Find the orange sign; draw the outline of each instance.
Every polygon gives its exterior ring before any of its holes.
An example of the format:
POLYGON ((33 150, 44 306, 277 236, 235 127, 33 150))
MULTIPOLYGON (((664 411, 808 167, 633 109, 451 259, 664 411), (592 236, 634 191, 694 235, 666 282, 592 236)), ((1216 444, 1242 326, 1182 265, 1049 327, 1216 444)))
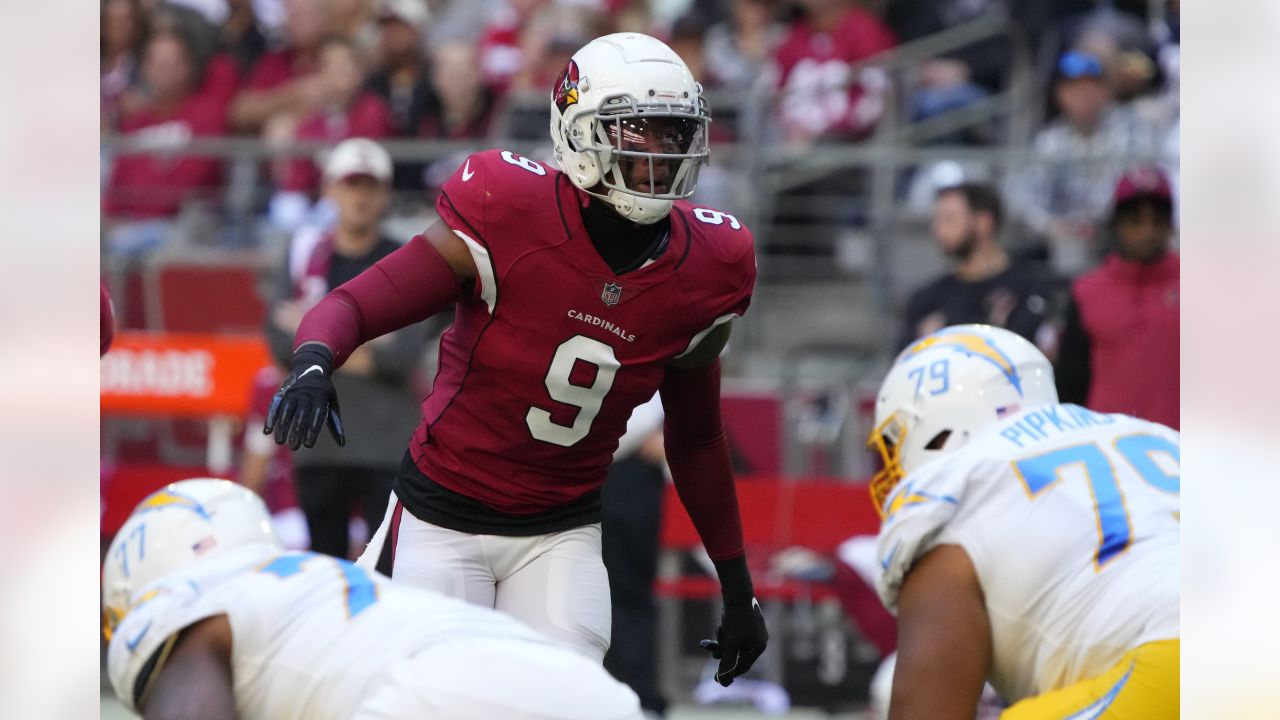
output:
POLYGON ((117 334, 110 350, 102 359, 100 369, 101 409, 104 414, 170 415, 202 417, 216 415, 242 416, 247 411, 254 375, 272 360, 262 337, 197 334, 122 332, 117 334))

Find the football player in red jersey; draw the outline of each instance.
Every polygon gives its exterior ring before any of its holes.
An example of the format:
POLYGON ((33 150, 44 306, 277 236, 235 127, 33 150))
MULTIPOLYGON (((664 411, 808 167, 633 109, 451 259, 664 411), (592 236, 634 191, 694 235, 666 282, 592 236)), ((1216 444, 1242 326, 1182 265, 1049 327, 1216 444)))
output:
POLYGON ((551 134, 562 173, 510 151, 474 153, 445 184, 436 206, 441 219, 407 245, 331 293, 307 314, 296 334, 292 371, 273 400, 264 430, 293 448, 312 445, 325 425, 341 444, 344 434, 330 377, 357 345, 456 305, 456 320, 441 341, 438 375, 395 483, 386 518, 360 560, 394 578, 500 609, 601 659, 611 638, 608 580, 600 555, 600 489, 631 411, 659 391, 665 408, 665 446, 675 486, 718 570, 725 607, 716 640, 701 643, 721 661, 717 678, 725 686, 748 669, 767 645, 767 630, 751 585, 719 401, 719 355, 728 337, 730 320, 745 313, 754 287, 755 263, 751 234, 733 215, 688 203, 707 153, 708 111, 699 86, 678 56, 660 41, 638 33, 599 37, 576 52, 551 91, 551 134))

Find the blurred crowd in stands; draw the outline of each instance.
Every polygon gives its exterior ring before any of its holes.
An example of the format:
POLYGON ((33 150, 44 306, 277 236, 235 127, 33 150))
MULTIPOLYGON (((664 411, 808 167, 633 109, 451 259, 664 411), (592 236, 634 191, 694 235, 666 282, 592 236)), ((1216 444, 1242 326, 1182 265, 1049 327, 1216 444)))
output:
MULTIPOLYGON (((104 134, 132 140, 129 153, 104 149, 103 211, 109 230, 108 251, 145 250, 165 242, 164 228, 147 222, 172 218, 189 205, 219 206, 238 183, 224 157, 181 152, 192 137, 260 138, 267 148, 325 147, 350 137, 468 141, 472 149, 515 141, 545 142, 549 86, 572 52, 594 36, 617 31, 640 31, 665 39, 680 54, 713 97, 713 145, 738 141, 801 150, 816 143, 861 143, 873 138, 890 102, 900 102, 909 121, 920 122, 983 101, 1007 87, 1017 62, 1010 36, 991 36, 928 59, 892 78, 868 61, 899 46, 981 18, 1010 22, 1027 41, 1040 95, 1034 118, 1048 117, 1032 140, 1037 162, 1003 175, 1009 216, 1048 249, 1056 273, 1073 277, 1097 260, 1099 224, 1107 215, 1112 187, 1130 156, 1151 156, 1177 168, 1178 1, 1164 0, 102 0, 101 121, 104 134), (748 128, 738 121, 752 103, 769 105, 760 127, 748 128), (1072 160, 1089 153, 1112 158, 1109 162, 1072 160), (121 223, 136 225, 132 234, 109 231, 121 223)), ((286 233, 316 218, 320 155, 292 154, 259 165, 249 179, 267 189, 254 207, 286 233)), ((398 161, 393 184, 398 196, 427 207, 432 190, 467 152, 465 148, 436 162, 398 161)), ((986 121, 928 141, 932 145, 992 147, 1004 141, 1006 125, 986 121)), ((918 172, 928 192, 952 172, 982 180, 987 170, 949 163, 918 172)), ((865 192, 865 185, 829 176, 818 181, 851 194, 865 192)), ((713 173, 702 202, 725 200, 713 173)))

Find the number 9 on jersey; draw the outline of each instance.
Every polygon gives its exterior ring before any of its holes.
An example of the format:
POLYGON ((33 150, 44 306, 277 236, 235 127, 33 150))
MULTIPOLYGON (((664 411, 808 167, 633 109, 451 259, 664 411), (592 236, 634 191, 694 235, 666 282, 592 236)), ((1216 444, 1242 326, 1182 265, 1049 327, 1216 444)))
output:
POLYGON ((525 420, 534 439, 565 447, 572 446, 587 436, 606 396, 611 388, 620 365, 611 346, 588 337, 577 335, 558 346, 545 379, 545 385, 551 400, 580 408, 572 425, 562 425, 554 421, 549 411, 535 406, 528 410, 525 420), (575 385, 569 380, 577 360, 593 365, 597 370, 594 381, 590 386, 575 385))

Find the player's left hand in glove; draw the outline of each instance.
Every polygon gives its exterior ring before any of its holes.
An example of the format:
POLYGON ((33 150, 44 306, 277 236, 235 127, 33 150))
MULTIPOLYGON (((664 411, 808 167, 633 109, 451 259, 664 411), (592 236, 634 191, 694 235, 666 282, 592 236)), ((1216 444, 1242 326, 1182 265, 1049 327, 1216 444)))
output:
POLYGON ((716 633, 716 640, 703 639, 699 645, 710 652, 720 662, 714 679, 723 686, 729 686, 735 678, 747 672, 767 647, 768 633, 763 614, 757 600, 753 597, 748 605, 732 607, 726 606, 722 614, 721 623, 716 633))
POLYGON ((332 383, 333 354, 324 346, 312 343, 304 345, 295 352, 290 373, 272 399, 263 429, 264 434, 274 434, 275 443, 282 445, 287 443, 293 451, 302 446, 314 447, 322 428, 327 424, 331 434, 339 446, 345 445, 345 436, 340 416, 336 391, 332 383))
POLYGON ((716 561, 715 565, 721 584, 724 603, 724 609, 715 640, 703 639, 699 646, 710 652, 713 658, 721 661, 714 679, 722 685, 728 687, 735 678, 747 672, 768 645, 768 631, 759 604, 753 595, 753 588, 745 556, 730 560, 716 561))

